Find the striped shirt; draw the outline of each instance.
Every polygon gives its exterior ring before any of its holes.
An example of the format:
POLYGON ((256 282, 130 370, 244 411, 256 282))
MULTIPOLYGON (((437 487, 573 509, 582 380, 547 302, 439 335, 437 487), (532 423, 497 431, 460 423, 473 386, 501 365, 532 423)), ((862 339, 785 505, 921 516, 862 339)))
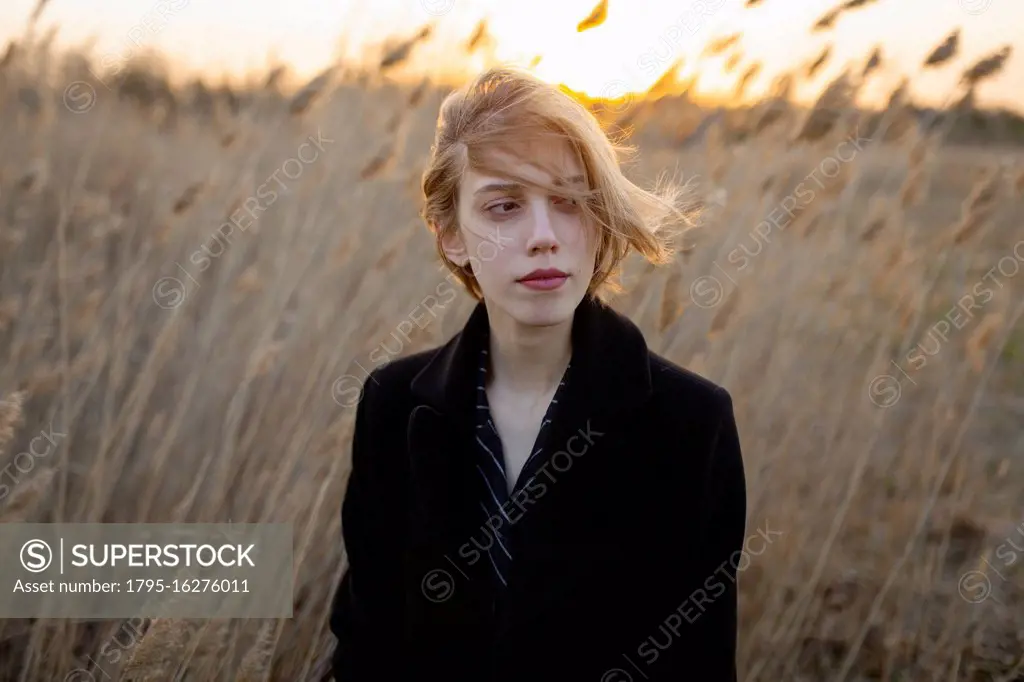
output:
POLYGON ((494 537, 487 551, 496 581, 503 587, 507 585, 507 577, 514 552, 508 536, 502 529, 512 524, 509 514, 513 509, 509 501, 532 479, 531 468, 541 465, 545 448, 545 437, 556 410, 559 397, 563 392, 571 362, 567 366, 562 379, 546 411, 531 454, 525 462, 511 494, 508 493, 508 482, 505 469, 502 443, 493 422, 485 388, 489 361, 486 342, 480 356, 477 389, 478 396, 476 414, 476 440, 480 456, 476 465, 481 481, 480 506, 485 525, 491 519, 502 519, 503 523, 494 522, 484 526, 487 534, 494 537))

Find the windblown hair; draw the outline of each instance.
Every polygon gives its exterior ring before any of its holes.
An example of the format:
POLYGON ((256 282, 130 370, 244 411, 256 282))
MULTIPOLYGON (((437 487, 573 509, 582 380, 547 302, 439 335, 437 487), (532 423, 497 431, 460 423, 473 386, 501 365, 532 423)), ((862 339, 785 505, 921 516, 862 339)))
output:
MULTIPOLYGON (((499 67, 483 72, 464 87, 448 95, 441 106, 429 161, 422 178, 424 202, 420 215, 435 236, 438 255, 478 302, 484 296, 469 264, 461 267, 448 259, 442 247, 443 237, 458 229, 459 186, 466 169, 506 179, 578 201, 586 223, 596 226, 600 237, 593 276, 587 292, 604 302, 608 294, 621 292, 621 264, 632 248, 655 266, 672 262, 676 252, 671 226, 690 223, 691 215, 681 202, 686 188, 662 181, 657 188, 645 191, 624 176, 619 162, 636 149, 611 139, 588 108, 558 87, 544 82, 528 72, 510 67, 499 67), (569 145, 584 170, 583 189, 575 189, 571 185, 543 184, 535 178, 520 177, 496 156, 496 151, 522 158, 515 150, 528 141, 569 145)), ((557 181, 557 169, 543 167, 534 159, 522 159, 546 172, 557 181)))

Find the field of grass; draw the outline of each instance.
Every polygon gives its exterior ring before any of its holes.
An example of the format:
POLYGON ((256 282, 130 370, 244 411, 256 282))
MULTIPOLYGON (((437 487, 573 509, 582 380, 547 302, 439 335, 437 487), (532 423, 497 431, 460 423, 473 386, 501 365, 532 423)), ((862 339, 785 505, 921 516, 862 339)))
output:
MULTIPOLYGON (((115 661, 98 653, 124 626, 123 622, 0 621, 0 680, 317 680, 333 645, 326 618, 344 560, 339 525, 353 417, 349 391, 375 364, 439 344, 460 328, 473 303, 462 293, 420 328, 410 314, 445 281, 429 234, 417 218, 420 179, 443 89, 391 85, 376 77, 329 74, 291 100, 271 84, 256 92, 162 90, 124 79, 111 90, 95 82, 81 64, 25 49, 9 53, 0 66, 0 461, 4 469, 0 519, 6 522, 293 522, 295 534, 294 618, 268 621, 152 621, 115 661), (60 434, 45 457, 21 456, 41 430, 60 434), (80 667, 94 677, 66 677, 80 667)), ((700 214, 679 262, 656 270, 630 261, 623 295, 612 304, 641 326, 653 350, 726 386, 734 397, 748 475, 749 528, 782 532, 741 574, 740 669, 744 680, 1024 680, 1024 553, 999 552, 1024 541, 1024 154, 1013 146, 942 144, 943 127, 923 127, 898 97, 879 120, 832 99, 810 113, 790 106, 713 114, 673 97, 594 106, 610 126, 628 130, 640 153, 626 172, 647 182, 667 171, 687 179, 700 214)))

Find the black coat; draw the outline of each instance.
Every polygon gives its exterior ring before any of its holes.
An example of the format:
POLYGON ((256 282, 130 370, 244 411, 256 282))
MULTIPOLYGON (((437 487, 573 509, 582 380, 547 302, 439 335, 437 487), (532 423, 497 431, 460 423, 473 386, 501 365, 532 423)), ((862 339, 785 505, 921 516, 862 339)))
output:
POLYGON ((335 597, 329 624, 338 641, 333 661, 337 681, 442 680, 449 682, 619 682, 653 680, 736 681, 737 577, 746 530, 745 476, 730 395, 725 390, 649 351, 640 330, 628 319, 588 295, 577 309, 572 326, 573 376, 561 401, 562 416, 551 425, 550 467, 505 531, 515 547, 508 588, 495 592, 487 558, 475 547, 486 542, 488 529, 481 527, 473 432, 478 351, 488 320, 485 306, 479 302, 463 329, 444 345, 378 366, 364 382, 356 414, 352 470, 342 506, 342 530, 349 563, 335 597))

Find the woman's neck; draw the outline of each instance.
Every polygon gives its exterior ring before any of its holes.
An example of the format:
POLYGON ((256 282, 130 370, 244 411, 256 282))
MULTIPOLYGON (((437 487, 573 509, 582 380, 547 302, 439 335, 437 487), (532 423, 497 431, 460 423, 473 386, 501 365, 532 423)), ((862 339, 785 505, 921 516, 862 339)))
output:
POLYGON ((489 384, 496 381, 506 390, 516 393, 541 395, 552 392, 561 380, 572 355, 571 333, 572 329, 572 318, 557 324, 547 326, 525 325, 503 313, 490 315, 489 350, 490 367, 488 372, 489 384))

